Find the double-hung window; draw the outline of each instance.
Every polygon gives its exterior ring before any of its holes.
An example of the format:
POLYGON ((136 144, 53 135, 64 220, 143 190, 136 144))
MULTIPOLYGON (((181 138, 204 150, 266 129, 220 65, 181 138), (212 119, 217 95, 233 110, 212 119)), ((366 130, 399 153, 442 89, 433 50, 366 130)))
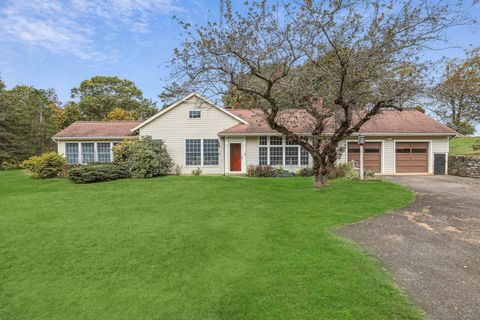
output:
POLYGON ((309 153, 304 149, 293 141, 288 139, 285 139, 281 136, 273 136, 269 137, 263 136, 259 136, 259 165, 271 165, 276 166, 280 165, 291 166, 305 166, 309 165, 309 153))
POLYGON ((186 165, 201 165, 201 139, 187 139, 186 142, 186 165))
POLYGON ((78 155, 78 143, 66 143, 65 148, 66 146, 66 154, 65 152, 66 158, 69 164, 76 164, 79 162, 78 155))
POLYGON ((95 158, 95 156, 94 143, 83 143, 81 144, 82 158, 82 163, 87 163, 94 162, 95 158))
POLYGON ((267 142, 268 137, 266 136, 260 136, 259 139, 259 164, 262 165, 267 165, 268 163, 268 149, 267 144, 268 146, 268 140, 267 142))
POLYGON ((97 143, 97 154, 98 162, 105 163, 111 162, 111 152, 110 143, 108 142, 103 142, 101 143, 97 143))
POLYGON ((218 155, 218 139, 204 139, 203 142, 203 165, 217 165, 219 164, 218 155))

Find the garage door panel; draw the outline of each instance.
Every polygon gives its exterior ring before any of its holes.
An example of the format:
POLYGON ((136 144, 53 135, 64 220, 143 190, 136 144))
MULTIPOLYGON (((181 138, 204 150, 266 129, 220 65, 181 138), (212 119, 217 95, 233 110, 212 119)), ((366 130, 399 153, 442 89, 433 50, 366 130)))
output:
MULTIPOLYGON (((381 142, 367 142, 364 146, 364 168, 367 170, 373 170, 378 173, 382 172, 381 171, 381 142)), ((360 162, 360 156, 359 152, 361 147, 355 142, 348 142, 348 161, 354 161, 358 163, 360 162)))
POLYGON ((396 144, 396 173, 428 173, 428 143, 424 142, 400 142, 396 144))

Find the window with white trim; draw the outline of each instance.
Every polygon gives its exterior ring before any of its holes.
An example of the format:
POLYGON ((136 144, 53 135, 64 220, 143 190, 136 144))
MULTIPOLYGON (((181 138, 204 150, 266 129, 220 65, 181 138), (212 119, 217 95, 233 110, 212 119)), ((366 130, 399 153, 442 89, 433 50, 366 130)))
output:
POLYGON ((289 146, 287 147, 285 147, 285 165, 293 165, 297 166, 298 164, 298 146, 292 146, 294 147, 289 146))
POLYGON ((77 164, 79 163, 78 154, 78 143, 66 143, 65 145, 66 149, 66 153, 65 153, 67 161, 70 164, 77 164))
POLYGON ((111 150, 110 143, 108 142, 101 142, 97 143, 97 154, 98 162, 104 163, 108 163, 111 162, 111 150))
POLYGON ((267 165, 268 163, 268 148, 266 147, 259 147, 259 164, 262 165, 267 165))
POLYGON ((201 139, 187 139, 186 142, 186 165, 195 165, 200 166, 201 164, 201 139))
POLYGON ((203 165, 217 165, 219 164, 218 155, 218 150, 219 144, 218 139, 203 139, 203 165))
POLYGON ((300 159, 300 164, 303 166, 308 166, 309 164, 309 152, 303 148, 301 146, 300 148, 301 152, 300 159))
MULTIPOLYGON (((263 136, 259 136, 259 159, 258 163, 261 165, 267 165, 267 164, 276 166, 280 165, 289 166, 309 166, 309 153, 304 149, 293 141, 280 136, 273 136, 269 137, 263 136)), ((308 139, 308 137, 301 137, 304 139, 308 139)))
POLYGON ((283 145, 283 137, 281 136, 271 136, 270 139, 270 145, 283 145))
POLYGON ((199 110, 193 110, 189 111, 189 118, 192 119, 197 119, 201 118, 201 111, 199 110))
POLYGON ((95 161, 95 156, 94 143, 82 143, 81 145, 82 159, 82 163, 86 163, 87 164, 95 161))

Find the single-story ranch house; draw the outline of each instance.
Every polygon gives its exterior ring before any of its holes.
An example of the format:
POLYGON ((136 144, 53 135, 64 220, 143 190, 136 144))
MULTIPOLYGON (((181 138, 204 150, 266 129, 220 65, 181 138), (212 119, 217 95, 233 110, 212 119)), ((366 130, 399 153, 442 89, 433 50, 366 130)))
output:
MULTIPOLYGON (((109 162, 113 160, 112 146, 126 139, 150 136, 154 139, 161 139, 165 142, 167 149, 175 164, 180 166, 182 174, 189 174, 193 169, 200 168, 204 174, 244 174, 248 165, 264 165, 281 166, 288 170, 293 171, 312 164, 311 156, 305 150, 289 141, 268 126, 260 111, 256 110, 220 108, 197 93, 192 93, 144 121, 78 121, 56 134, 53 138, 58 144, 58 152, 66 157, 69 163, 109 162)), ((369 121, 362 127, 359 133, 344 140, 342 146, 343 152, 338 162, 359 161, 359 146, 357 142, 357 135, 363 134, 366 140, 364 157, 365 169, 374 169, 377 174, 446 174, 450 139, 456 132, 421 112, 416 110, 384 110, 369 121)), ((308 118, 296 126, 289 124, 292 130, 307 137, 308 118)), ((297 110, 293 116, 297 118, 307 115, 297 110)), ((292 119, 291 114, 284 119, 292 119)))

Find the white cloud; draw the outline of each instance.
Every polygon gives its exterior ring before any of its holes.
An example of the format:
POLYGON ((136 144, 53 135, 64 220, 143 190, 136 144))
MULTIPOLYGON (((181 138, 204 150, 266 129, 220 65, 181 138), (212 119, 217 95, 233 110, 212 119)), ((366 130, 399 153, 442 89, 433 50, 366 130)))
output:
POLYGON ((31 46, 43 48, 53 52, 71 54, 83 60, 103 60, 108 57, 95 42, 95 35, 117 29, 119 25, 126 27, 132 32, 147 32, 152 19, 159 15, 166 15, 185 11, 180 7, 174 4, 174 0, 109 0, 103 1, 81 0, 70 0, 66 1, 54 0, 47 1, 37 0, 20 1, 10 0, 0 6, 0 31, 4 36, 2 41, 17 41, 31 46))

